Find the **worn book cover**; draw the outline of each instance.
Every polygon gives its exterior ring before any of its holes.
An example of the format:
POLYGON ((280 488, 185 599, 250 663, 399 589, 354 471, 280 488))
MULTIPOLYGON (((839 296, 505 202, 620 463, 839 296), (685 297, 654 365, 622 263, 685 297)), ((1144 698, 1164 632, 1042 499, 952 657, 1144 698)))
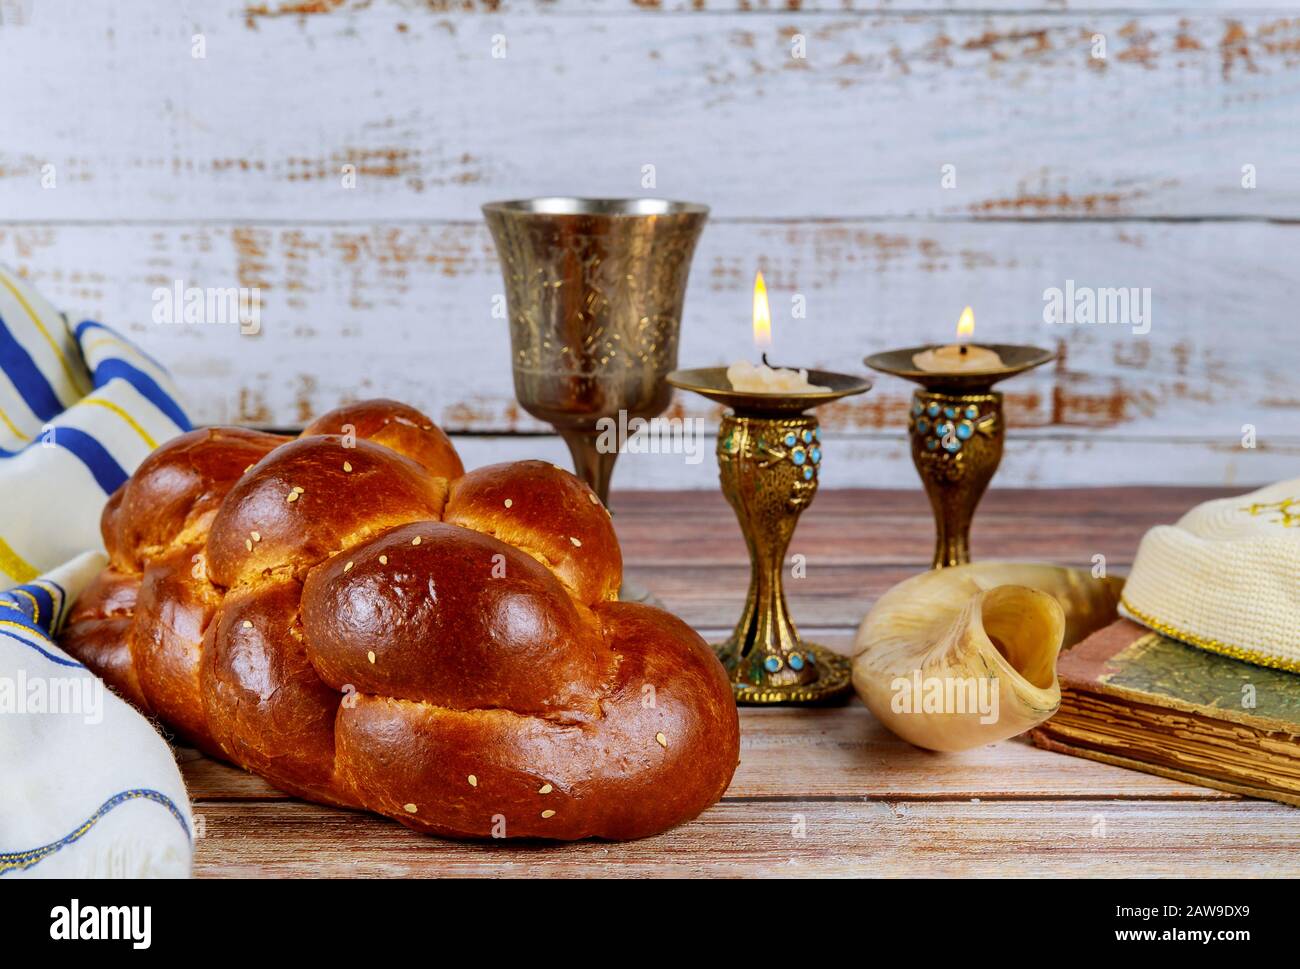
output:
POLYGON ((1248 796, 1260 797, 1300 806, 1300 675, 1261 667, 1186 645, 1121 619, 1089 637, 1062 655, 1058 668, 1063 693, 1060 711, 1030 734, 1038 746, 1248 796))

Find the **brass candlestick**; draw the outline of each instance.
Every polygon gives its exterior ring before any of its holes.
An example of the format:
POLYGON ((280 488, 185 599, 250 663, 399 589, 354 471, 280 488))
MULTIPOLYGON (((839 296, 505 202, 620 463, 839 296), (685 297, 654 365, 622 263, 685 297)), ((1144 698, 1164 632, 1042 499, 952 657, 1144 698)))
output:
POLYGON ((1005 430, 1001 393, 991 390, 995 383, 1052 360, 1055 352, 1030 346, 980 344, 996 352, 1004 364, 999 368, 976 372, 944 373, 921 370, 914 365, 914 355, 938 347, 933 345, 883 352, 866 358, 865 363, 872 369, 916 382, 922 386, 914 392, 908 425, 913 460, 930 500, 936 524, 936 545, 932 565, 933 569, 969 563, 969 531, 974 512, 1001 460, 1005 430))
POLYGON ((677 388, 692 391, 731 408, 723 417, 718 434, 717 454, 722 491, 737 515, 751 558, 751 578, 744 610, 730 639, 714 646, 730 677, 738 704, 801 703, 819 701, 848 690, 851 680, 849 659, 801 638, 789 613, 783 586, 784 558, 801 512, 810 504, 817 490, 822 446, 818 419, 807 411, 834 400, 867 391, 871 385, 865 379, 829 372, 809 371, 808 380, 831 390, 796 394, 764 394, 732 390, 724 368, 673 371, 666 379, 677 388))

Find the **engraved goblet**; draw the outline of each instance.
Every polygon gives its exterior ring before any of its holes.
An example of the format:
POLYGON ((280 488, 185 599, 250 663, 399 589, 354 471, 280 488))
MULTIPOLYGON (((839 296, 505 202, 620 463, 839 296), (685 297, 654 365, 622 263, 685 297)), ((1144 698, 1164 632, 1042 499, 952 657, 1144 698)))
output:
POLYGON ((677 363, 677 339, 692 254, 708 214, 708 206, 660 199, 594 199, 548 198, 486 203, 483 214, 495 240, 506 287, 515 393, 525 411, 553 425, 569 448, 577 472, 606 503, 617 451, 597 450, 600 418, 652 418, 666 410, 673 393, 663 378, 677 363))
POLYGON ((606 504, 617 448, 597 448, 602 418, 648 419, 664 412, 673 392, 663 378, 676 366, 681 313, 693 250, 709 212, 705 205, 653 199, 592 199, 553 197, 489 203, 482 207, 501 261, 509 316, 515 393, 524 410, 556 427, 572 454, 576 471, 606 504))

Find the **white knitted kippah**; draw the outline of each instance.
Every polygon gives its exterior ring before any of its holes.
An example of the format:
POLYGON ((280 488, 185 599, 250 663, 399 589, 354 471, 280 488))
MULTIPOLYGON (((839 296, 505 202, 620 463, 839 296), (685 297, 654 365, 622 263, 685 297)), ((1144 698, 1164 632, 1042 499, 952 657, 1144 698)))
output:
POLYGON ((1154 527, 1145 534, 1123 592, 1120 613, 1135 621, 1180 641, 1265 666, 1300 672, 1300 481, 1299 477, 1238 497, 1210 501, 1193 508, 1174 525, 1154 527))

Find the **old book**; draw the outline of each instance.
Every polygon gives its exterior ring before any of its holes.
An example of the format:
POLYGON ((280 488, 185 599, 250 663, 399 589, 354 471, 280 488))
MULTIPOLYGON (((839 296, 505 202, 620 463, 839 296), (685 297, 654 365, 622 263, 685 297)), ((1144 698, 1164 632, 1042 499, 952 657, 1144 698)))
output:
POLYGON ((1062 655, 1058 668, 1063 693, 1060 711, 1030 734, 1037 746, 1231 792, 1300 806, 1300 675, 1253 665, 1183 644, 1121 619, 1090 636, 1062 655))

